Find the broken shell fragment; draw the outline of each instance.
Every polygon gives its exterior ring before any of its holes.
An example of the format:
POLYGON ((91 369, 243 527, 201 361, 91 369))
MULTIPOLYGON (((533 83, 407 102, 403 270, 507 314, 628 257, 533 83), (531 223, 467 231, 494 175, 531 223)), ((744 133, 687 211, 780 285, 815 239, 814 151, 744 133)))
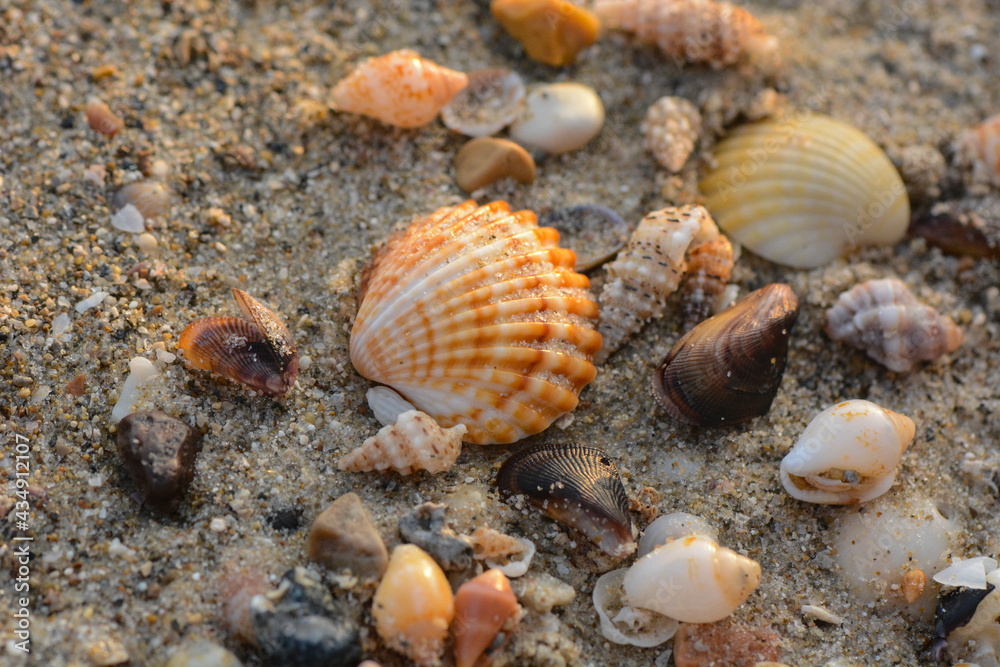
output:
POLYGON ((908 417, 885 409, 869 401, 851 400, 840 403, 825 410, 812 420, 781 464, 780 475, 782 483, 788 493, 797 499, 815 503, 845 505, 869 501, 885 493, 896 477, 896 468, 915 433, 915 423, 908 417))
POLYGON ((705 535, 717 540, 716 532, 706 520, 699 516, 683 512, 676 512, 659 517, 647 526, 640 540, 636 558, 641 558, 661 546, 672 540, 695 534, 705 535))
POLYGON ((882 149, 855 127, 823 115, 806 114, 790 119, 768 120, 739 127, 713 149, 716 165, 698 185, 706 198, 706 205, 729 238, 770 261, 795 268, 817 268, 861 245, 893 245, 905 235, 910 219, 909 200, 901 177, 882 149))
POLYGON ((658 646, 673 638, 679 625, 677 620, 649 610, 630 606, 626 603, 623 581, 629 568, 624 568, 609 572, 601 576, 594 585, 592 600, 599 617, 602 635, 607 639, 618 644, 646 647, 658 646))
POLYGON ((680 97, 665 96, 659 99, 648 110, 641 128, 644 134, 644 148, 652 153, 660 164, 671 172, 677 172, 681 170, 692 152, 700 134, 702 123, 701 115, 696 107, 688 100, 680 97))
POLYGON ((974 211, 961 210, 948 205, 934 207, 931 212, 920 215, 912 220, 908 231, 909 235, 923 237, 930 245, 940 248, 944 253, 996 260, 1000 260, 1000 225, 984 218, 974 211))
POLYGON ((920 569, 913 569, 906 572, 901 579, 901 589, 905 599, 910 604, 914 603, 920 596, 923 592, 927 583, 927 577, 925 572, 920 569))
POLYGON ((797 320, 798 300, 788 285, 777 283, 754 291, 733 306, 697 325, 679 340, 653 372, 653 390, 657 401, 675 419, 687 424, 703 426, 741 423, 767 413, 776 395, 784 373, 791 329, 797 320))
POLYGON ((88 100, 84 109, 86 118, 91 128, 101 134, 109 138, 113 138, 117 133, 123 129, 125 125, 124 120, 119 117, 112 111, 108 105, 98 98, 94 97, 88 100))
POLYGON ((454 131, 472 137, 484 137, 494 134, 514 121, 524 100, 526 91, 522 79, 516 72, 501 67, 468 72, 468 85, 456 95, 441 111, 441 119, 445 126, 454 131))
POLYGON ((499 570, 491 569, 462 584, 455 595, 455 613, 453 633, 455 637, 455 655, 457 667, 472 667, 511 619, 516 623, 522 610, 512 590, 509 579, 499 570))
POLYGON ((120 209, 130 204, 136 208, 145 220, 164 215, 170 209, 170 190, 163 184, 156 181, 146 180, 131 183, 124 186, 115 193, 113 200, 115 207, 120 209))
POLYGON ((523 45, 529 57, 535 61, 558 67, 572 63, 578 53, 596 41, 600 25, 598 19, 589 11, 566 0, 492 0, 490 7, 491 13, 508 34, 523 45))
POLYGON ((404 128, 416 128, 430 123, 444 106, 468 84, 468 77, 463 73, 449 69, 421 57, 414 51, 406 49, 391 52, 360 64, 349 76, 339 82, 331 93, 336 110, 371 116, 386 124, 404 128))
POLYGON ((991 184, 1000 188, 1000 114, 986 120, 977 126, 964 132, 957 140, 956 145, 958 156, 967 164, 971 164, 973 170, 972 175, 974 181, 991 184))
POLYGON ((294 341, 286 326, 275 313, 245 292, 234 288, 232 292, 244 317, 212 317, 199 320, 187 326, 181 334, 177 347, 184 351, 186 362, 192 367, 213 372, 271 396, 283 395, 294 385, 298 370, 298 357, 294 341))
POLYGON ((578 83, 562 82, 539 86, 528 94, 517 118, 509 130, 511 139, 522 145, 539 148, 551 154, 560 154, 572 151, 583 147, 600 132, 605 120, 604 107, 598 94, 591 87, 578 83))
POLYGON ((628 500, 616 468, 608 456, 599 449, 576 445, 536 445, 522 450, 508 458, 500 468, 496 481, 502 497, 508 501, 523 495, 530 504, 540 509, 546 516, 580 531, 603 551, 616 558, 624 558, 635 550, 631 520, 628 513, 628 500))
POLYGON ((825 331, 831 338, 864 350, 869 356, 895 372, 910 372, 920 361, 931 361, 958 348, 963 340, 962 330, 949 318, 940 314, 932 308, 920 303, 903 282, 895 279, 869 280, 841 294, 835 304, 826 313, 825 331))
POLYGON ((386 386, 377 386, 369 389, 366 393, 366 397, 369 407, 377 420, 384 426, 393 425, 402 413, 417 409, 413 405, 401 397, 397 392, 386 386))
POLYGON ((547 212, 539 218, 539 225, 555 228, 560 234, 560 244, 576 253, 575 271, 586 273, 612 259, 628 241, 630 235, 628 226, 616 212, 609 208, 598 204, 584 204, 547 212))
POLYGON ((511 178, 521 183, 530 184, 535 180, 536 166, 532 157, 525 149, 511 141, 490 137, 481 137, 468 142, 455 156, 455 181, 465 192, 470 192, 507 178, 511 178))
POLYGON ((393 550, 388 567, 374 595, 372 613, 378 633, 390 648, 401 653, 420 665, 432 665, 438 661, 442 653, 449 626, 454 616, 454 597, 444 573, 431 557, 414 545, 400 545, 393 550))
POLYGON ((557 418, 577 407, 579 391, 597 375, 590 358, 600 349, 601 338, 594 328, 598 306, 589 298, 587 278, 573 271, 574 253, 557 247, 558 235, 553 229, 538 228, 534 212, 511 213, 505 201, 480 206, 471 201, 458 206, 442 208, 393 237, 379 250, 362 277, 360 307, 350 339, 351 361, 361 375, 389 386, 444 427, 463 424, 469 429, 463 439, 476 444, 509 443, 545 429, 557 418))
POLYGON ((361 446, 341 457, 338 466, 340 470, 353 472, 370 471, 384 472, 390 470, 406 476, 419 470, 425 470, 432 474, 451 469, 461 450, 462 438, 467 428, 462 424, 443 430, 431 416, 419 411, 411 410, 400 414, 394 424, 384 427, 375 435, 364 441, 361 446))

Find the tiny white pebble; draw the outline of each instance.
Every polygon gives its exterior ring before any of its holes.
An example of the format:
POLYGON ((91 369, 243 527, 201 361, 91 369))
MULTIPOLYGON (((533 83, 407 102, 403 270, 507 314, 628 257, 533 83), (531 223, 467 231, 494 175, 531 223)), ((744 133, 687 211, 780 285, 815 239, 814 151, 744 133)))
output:
POLYGON ((299 371, 304 371, 308 369, 311 365, 312 361, 311 357, 307 355, 303 355, 299 357, 299 371))
POLYGON ((224 532, 227 527, 227 523, 225 518, 220 517, 216 517, 211 520, 209 526, 210 530, 214 532, 224 532))

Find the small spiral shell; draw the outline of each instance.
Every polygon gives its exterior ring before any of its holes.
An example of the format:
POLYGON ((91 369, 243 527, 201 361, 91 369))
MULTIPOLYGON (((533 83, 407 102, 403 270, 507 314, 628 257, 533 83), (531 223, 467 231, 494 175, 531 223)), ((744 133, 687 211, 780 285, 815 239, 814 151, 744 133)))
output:
POLYGON ((457 667, 472 667, 511 618, 515 623, 522 612, 508 579, 500 570, 491 569, 461 585, 455 594, 455 613, 453 625, 453 633, 455 637, 455 655, 457 667))
POLYGON ((688 330, 712 314, 729 282, 734 262, 732 245, 724 235, 717 238, 694 246, 688 251, 688 276, 683 288, 684 329, 688 330))
POLYGON ((642 125, 644 136, 644 148, 653 153, 659 163, 671 172, 677 172, 681 170, 693 150, 701 132, 702 120, 698 109, 689 100, 679 97, 668 96, 659 99, 648 110, 642 125))
POLYGON ((416 410, 410 410, 399 415, 395 423, 384 427, 360 446, 341 458, 338 465, 340 470, 356 472, 393 470, 406 476, 420 470, 436 473, 447 470, 453 465, 461 450, 462 437, 466 431, 466 427, 460 424, 448 429, 442 429, 432 417, 416 410))

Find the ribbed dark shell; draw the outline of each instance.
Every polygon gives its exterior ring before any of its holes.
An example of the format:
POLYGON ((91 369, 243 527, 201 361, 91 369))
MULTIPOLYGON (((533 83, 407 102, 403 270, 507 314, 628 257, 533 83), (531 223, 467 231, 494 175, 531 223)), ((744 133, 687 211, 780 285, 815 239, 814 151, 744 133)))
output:
POLYGON ((789 286, 778 283, 756 290, 728 309, 694 327, 682 337, 654 371, 652 381, 655 398, 672 417, 686 424, 705 426, 741 423, 767 413, 780 386, 786 363, 790 331, 797 319, 798 300, 789 286))
POLYGON ((630 554, 635 548, 628 511, 628 499, 615 466, 609 457, 599 449, 576 445, 536 445, 519 451, 506 460, 499 470, 496 483, 501 495, 505 500, 521 495, 547 516, 578 530, 608 554, 620 558, 630 554))

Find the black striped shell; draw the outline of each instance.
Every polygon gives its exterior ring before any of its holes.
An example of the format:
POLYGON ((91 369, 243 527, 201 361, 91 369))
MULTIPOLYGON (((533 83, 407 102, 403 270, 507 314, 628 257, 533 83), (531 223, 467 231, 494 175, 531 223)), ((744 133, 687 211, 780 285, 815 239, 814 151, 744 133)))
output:
POLYGON ((790 331, 797 318, 798 299, 786 284, 772 284, 753 292, 731 307, 696 326, 682 337, 654 371, 652 381, 655 398, 673 418, 687 424, 705 426, 741 423, 767 413, 781 383, 786 361, 790 331))
POLYGON ((521 496, 549 517, 582 532, 603 551, 616 558, 623 558, 635 550, 631 520, 628 513, 628 499, 615 466, 609 457, 599 449, 577 445, 536 445, 522 450, 508 458, 500 468, 496 481, 501 495, 505 500, 521 496))

